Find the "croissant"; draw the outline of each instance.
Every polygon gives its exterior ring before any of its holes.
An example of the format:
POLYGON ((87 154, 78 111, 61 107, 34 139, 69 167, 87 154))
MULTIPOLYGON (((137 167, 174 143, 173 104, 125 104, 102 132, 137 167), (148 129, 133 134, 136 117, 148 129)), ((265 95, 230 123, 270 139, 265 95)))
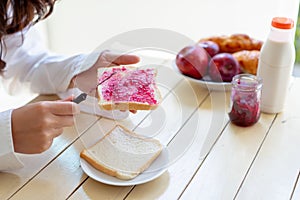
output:
POLYGON ((255 50, 241 50, 243 51, 239 51, 232 54, 238 62, 240 66, 243 73, 248 73, 256 75, 257 71, 258 63, 260 52, 261 51, 255 50))
POLYGON ((218 44, 220 49, 220 52, 223 52, 232 53, 244 50, 260 50, 263 43, 262 41, 254 39, 245 34, 233 34, 229 36, 221 35, 223 36, 215 36, 204 38, 199 40, 199 42, 206 41, 212 41, 218 44))

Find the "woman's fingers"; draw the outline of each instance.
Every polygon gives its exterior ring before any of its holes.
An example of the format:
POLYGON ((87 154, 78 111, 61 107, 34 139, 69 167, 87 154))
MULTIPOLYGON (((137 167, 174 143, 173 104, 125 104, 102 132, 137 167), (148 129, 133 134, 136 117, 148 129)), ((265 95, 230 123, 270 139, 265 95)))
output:
POLYGON ((72 115, 79 114, 80 112, 80 110, 79 105, 73 102, 67 101, 59 101, 61 102, 55 101, 57 102, 48 102, 49 104, 49 109, 52 114, 57 115, 72 115))
POLYGON ((60 100, 58 100, 58 102, 63 101, 68 101, 66 102, 74 100, 75 96, 74 98, 74 95, 72 95, 64 99, 60 100))
POLYGON ((63 127, 59 128, 56 128, 52 130, 52 137, 53 139, 59 136, 63 133, 63 127))
POLYGON ((46 150, 50 147, 52 143, 54 138, 57 137, 63 133, 63 128, 74 125, 74 114, 78 113, 79 111, 78 105, 72 102, 68 102, 58 101, 52 102, 44 101, 46 102, 41 102, 29 104, 25 106, 13 110, 12 115, 12 135, 15 151, 21 153, 40 153, 46 150))
POLYGON ((135 55, 121 54, 114 53, 109 51, 104 51, 102 55, 106 61, 112 64, 117 65, 121 65, 134 64, 139 62, 140 60, 140 58, 139 57, 135 55))
POLYGON ((57 129, 65 127, 69 127, 73 125, 74 125, 75 121, 75 120, 74 116, 65 116, 51 115, 53 116, 44 123, 50 128, 57 129))

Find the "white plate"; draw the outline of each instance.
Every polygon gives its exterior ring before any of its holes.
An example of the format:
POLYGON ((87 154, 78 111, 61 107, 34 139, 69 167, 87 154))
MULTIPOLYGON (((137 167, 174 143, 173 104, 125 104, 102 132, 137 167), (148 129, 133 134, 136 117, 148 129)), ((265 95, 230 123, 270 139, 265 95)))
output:
POLYGON ((153 180, 161 175, 166 171, 169 164, 169 154, 167 148, 163 148, 162 152, 160 154, 154 162, 142 173, 133 179, 129 180, 122 180, 108 175, 98 170, 93 167, 87 162, 84 159, 80 158, 81 167, 86 174, 93 179, 102 183, 103 183, 116 186, 127 186, 136 185, 148 182, 152 180, 153 180))
POLYGON ((196 79, 185 75, 180 72, 176 64, 175 59, 172 63, 172 67, 174 70, 176 72, 184 77, 189 80, 200 85, 202 87, 210 90, 219 91, 227 91, 231 90, 231 85, 233 85, 229 82, 218 82, 208 81, 201 79, 196 79))

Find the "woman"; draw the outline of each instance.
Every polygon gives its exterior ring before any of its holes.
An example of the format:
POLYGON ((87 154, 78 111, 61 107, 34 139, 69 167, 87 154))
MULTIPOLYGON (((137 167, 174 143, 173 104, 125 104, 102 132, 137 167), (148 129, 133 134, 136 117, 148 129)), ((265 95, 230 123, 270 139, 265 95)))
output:
MULTIPOLYGON (((0 67, 2 79, 9 84, 11 90, 17 90, 12 86, 19 86, 18 82, 29 85, 33 92, 47 94, 56 93, 64 91, 75 86, 84 91, 88 91, 95 86, 96 80, 96 72, 98 67, 107 67, 111 65, 131 64, 139 62, 139 57, 131 55, 120 55, 105 51, 94 56, 88 57, 88 55, 79 55, 68 57, 56 55, 52 55, 43 48, 40 41, 35 35, 34 24, 46 18, 52 13, 56 0, 2 0, 0 3, 0 26, 1 56, 0 67)), ((74 125, 73 116, 79 113, 78 105, 70 101, 71 98, 64 101, 57 101, 53 102, 47 101, 34 103, 15 109, 10 109, 0 113, 0 170, 6 170, 15 169, 23 166, 18 158, 16 153, 34 154, 43 152, 51 146, 54 138, 58 136, 63 132, 63 128, 74 125)))

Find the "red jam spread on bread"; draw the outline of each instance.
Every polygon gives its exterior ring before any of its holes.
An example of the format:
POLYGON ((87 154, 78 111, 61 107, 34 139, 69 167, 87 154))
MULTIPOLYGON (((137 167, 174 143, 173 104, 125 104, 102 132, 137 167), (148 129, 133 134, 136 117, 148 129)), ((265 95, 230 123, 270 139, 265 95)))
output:
POLYGON ((156 104, 158 103, 155 97, 155 91, 153 87, 155 87, 155 73, 154 69, 127 69, 125 66, 120 68, 114 68, 110 70, 105 71, 99 79, 97 83, 101 83, 102 89, 102 94, 103 98, 107 101, 122 102, 127 101, 131 101, 141 103, 156 104), (105 81, 102 83, 100 82, 105 81))

